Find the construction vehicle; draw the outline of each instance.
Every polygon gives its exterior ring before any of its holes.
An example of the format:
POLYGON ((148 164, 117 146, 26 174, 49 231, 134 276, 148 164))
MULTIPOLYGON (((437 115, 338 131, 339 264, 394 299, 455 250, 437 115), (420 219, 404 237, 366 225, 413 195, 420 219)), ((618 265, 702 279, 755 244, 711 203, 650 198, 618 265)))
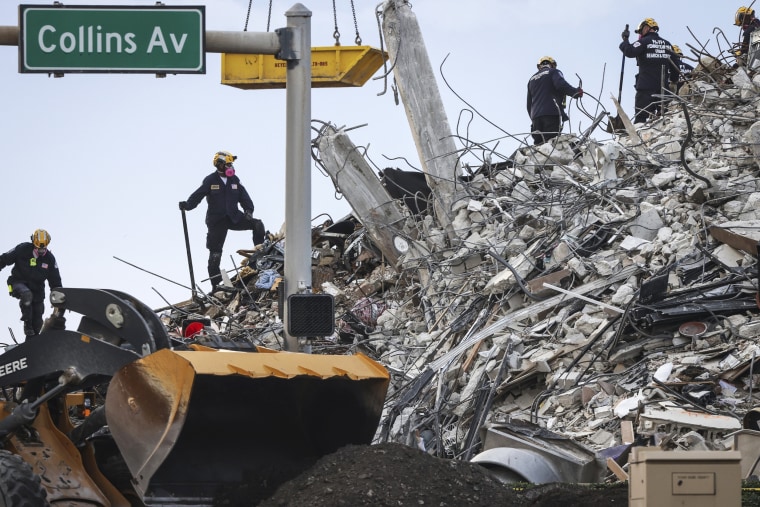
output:
POLYGON ((379 421, 389 381, 388 372, 378 363, 362 355, 321 355, 267 350, 235 351, 183 345, 182 339, 170 338, 158 316, 141 302, 119 291, 102 289, 60 288, 51 291, 52 314, 41 333, 0 353, 0 443, 0 506, 32 505, 103 506, 192 505, 254 505, 274 491, 276 487, 312 465, 320 457, 349 444, 370 444, 379 421), (77 331, 67 330, 61 322, 71 322, 74 314, 80 315, 77 331))

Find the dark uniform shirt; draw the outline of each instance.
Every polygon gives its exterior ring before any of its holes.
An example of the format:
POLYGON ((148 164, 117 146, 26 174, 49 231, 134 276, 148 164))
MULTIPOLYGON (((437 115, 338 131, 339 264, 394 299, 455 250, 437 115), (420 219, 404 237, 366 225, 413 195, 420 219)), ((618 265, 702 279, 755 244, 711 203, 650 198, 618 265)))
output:
POLYGON ((45 291, 44 284, 46 280, 51 288, 61 287, 62 283, 56 260, 51 251, 47 250, 43 256, 35 257, 34 251, 36 247, 30 241, 18 245, 0 256, 0 269, 13 265, 12 271, 6 282, 10 285, 17 283, 24 283, 33 292, 33 300, 36 302, 44 300, 45 291))
POLYGON ((562 116, 563 120, 567 119, 564 109, 565 96, 573 96, 581 90, 572 86, 564 78, 562 72, 555 68, 547 66, 538 70, 530 79, 528 83, 527 110, 531 119, 543 116, 562 116))
POLYGON ((187 201, 186 210, 193 210, 205 196, 208 206, 206 217, 206 224, 210 226, 222 221, 227 215, 233 223, 237 223, 244 217, 238 206, 238 202, 245 211, 253 212, 254 206, 251 198, 237 176, 229 176, 226 185, 217 171, 205 177, 199 188, 191 194, 187 201))
POLYGON ((747 25, 743 26, 742 31, 742 41, 740 45, 740 55, 747 54, 749 50, 751 34, 760 27, 760 19, 755 18, 747 25))
POLYGON ((677 55, 675 55, 674 60, 679 72, 678 80, 677 82, 679 90, 684 83, 689 80, 694 69, 693 66, 685 62, 677 55))
POLYGON ((669 82, 677 83, 678 79, 677 69, 670 64, 672 52, 672 46, 668 41, 660 37, 656 31, 652 30, 638 40, 633 43, 623 39, 619 47, 625 56, 631 58, 636 58, 639 72, 636 76, 635 86, 636 90, 653 91, 660 92, 662 85, 667 86, 669 82))

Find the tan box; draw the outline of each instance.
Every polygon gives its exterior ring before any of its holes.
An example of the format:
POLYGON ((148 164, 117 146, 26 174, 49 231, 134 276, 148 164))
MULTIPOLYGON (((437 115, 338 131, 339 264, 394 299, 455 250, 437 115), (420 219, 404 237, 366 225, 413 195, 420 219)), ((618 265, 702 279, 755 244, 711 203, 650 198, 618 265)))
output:
POLYGON ((741 478, 740 451, 666 451, 644 447, 633 447, 629 464, 629 507, 741 507, 741 478))

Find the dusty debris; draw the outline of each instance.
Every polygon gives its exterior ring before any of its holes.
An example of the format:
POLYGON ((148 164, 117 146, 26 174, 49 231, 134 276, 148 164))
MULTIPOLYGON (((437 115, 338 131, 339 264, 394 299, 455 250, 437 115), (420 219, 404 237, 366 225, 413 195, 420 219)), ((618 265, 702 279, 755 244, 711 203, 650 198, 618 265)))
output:
MULTIPOLYGON (((384 363, 393 376, 376 442, 396 442, 416 447, 422 434, 426 453, 445 458, 470 459, 483 449, 481 429, 488 424, 524 423, 565 436, 600 456, 618 446, 647 445, 668 449, 723 450, 736 446, 731 434, 741 428, 744 415, 757 407, 759 310, 757 245, 760 238, 760 171, 758 74, 723 65, 720 59, 701 53, 701 65, 677 96, 669 96, 665 116, 605 141, 565 134, 540 147, 524 146, 511 154, 492 153, 479 168, 451 166, 447 184, 457 181, 457 200, 441 199, 435 178, 415 179, 417 187, 394 200, 343 130, 325 123, 313 143, 321 164, 355 208, 351 216, 317 225, 312 232, 314 289, 334 295, 336 333, 307 340, 312 352, 363 352, 384 363)), ((231 279, 231 289, 164 309, 163 320, 182 342, 182 322, 190 318, 210 318, 212 322, 190 340, 217 346, 282 348, 282 314, 276 281, 282 273, 283 237, 272 237, 259 251, 247 253, 231 279)), ((617 469, 606 472, 611 481, 624 475, 617 469)))

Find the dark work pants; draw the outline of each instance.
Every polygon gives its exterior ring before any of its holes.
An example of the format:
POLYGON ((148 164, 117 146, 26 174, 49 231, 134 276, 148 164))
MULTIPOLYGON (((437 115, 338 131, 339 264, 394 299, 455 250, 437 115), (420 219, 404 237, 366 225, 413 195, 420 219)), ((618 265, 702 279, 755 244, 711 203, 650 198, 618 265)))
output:
POLYGON ((223 248, 227 234, 229 230, 241 231, 246 230, 252 230, 253 245, 263 244, 266 232, 263 222, 257 219, 248 220, 244 218, 237 223, 233 223, 227 216, 225 219, 208 226, 206 246, 209 251, 208 268, 208 274, 213 288, 222 283, 220 266, 223 248))
POLYGON ((19 304, 21 312, 21 320, 32 325, 34 331, 38 334, 42 328, 44 311, 44 295, 34 294, 32 290, 24 283, 18 282, 12 284, 12 288, 11 295, 20 300, 19 304))
POLYGON ((561 131, 562 125, 561 117, 557 115, 552 115, 548 116, 539 116, 533 119, 531 127, 534 145, 540 145, 554 138, 558 137, 561 131))
POLYGON ((635 114, 633 122, 636 123, 643 123, 661 113, 661 98, 653 96, 661 94, 659 90, 637 90, 635 98, 635 114))

